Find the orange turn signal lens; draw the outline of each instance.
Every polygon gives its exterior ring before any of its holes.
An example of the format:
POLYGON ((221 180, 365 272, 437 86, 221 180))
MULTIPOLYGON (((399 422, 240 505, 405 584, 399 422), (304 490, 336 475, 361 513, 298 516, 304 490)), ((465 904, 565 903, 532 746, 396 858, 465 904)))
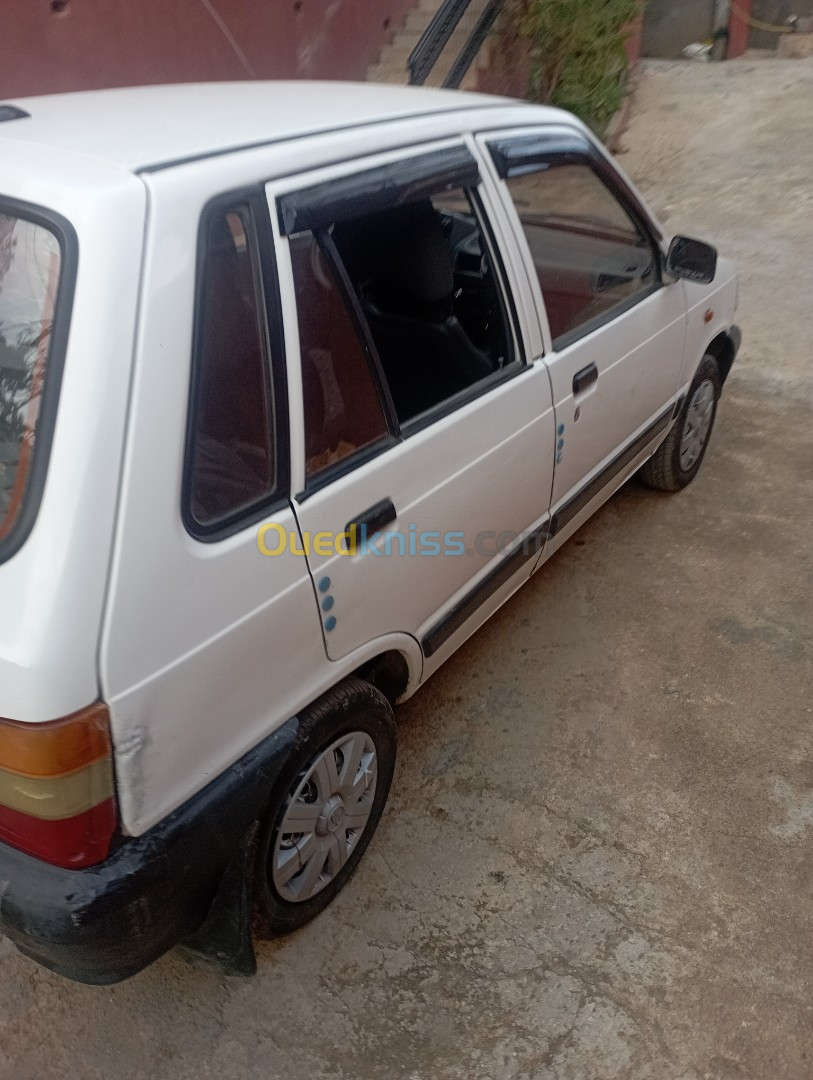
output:
POLYGON ((107 709, 98 704, 58 721, 40 724, 28 724, 0 719, 0 840, 49 862, 68 868, 79 868, 100 862, 107 856, 116 826, 112 750, 107 709))
POLYGON ((26 724, 0 719, 0 768, 29 776, 57 776, 83 767, 111 754, 108 713, 105 706, 98 704, 56 722, 40 724, 26 724))

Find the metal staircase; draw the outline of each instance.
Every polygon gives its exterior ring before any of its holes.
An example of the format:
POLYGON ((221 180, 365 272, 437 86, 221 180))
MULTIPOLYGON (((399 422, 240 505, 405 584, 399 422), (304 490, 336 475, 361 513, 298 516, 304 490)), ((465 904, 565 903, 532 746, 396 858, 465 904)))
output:
POLYGON ((368 81, 374 81, 453 88, 475 89, 477 84, 476 61, 491 31, 503 5, 503 0, 419 0, 391 45, 384 50, 378 63, 368 71, 368 81))

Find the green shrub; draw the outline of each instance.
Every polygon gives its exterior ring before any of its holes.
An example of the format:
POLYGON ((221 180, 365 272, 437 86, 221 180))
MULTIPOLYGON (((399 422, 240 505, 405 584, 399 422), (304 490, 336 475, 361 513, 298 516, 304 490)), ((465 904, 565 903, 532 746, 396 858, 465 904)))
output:
POLYGON ((621 105, 625 95, 628 64, 625 46, 631 22, 641 10, 640 0, 513 0, 508 5, 508 14, 518 35, 528 42, 530 53, 529 97, 537 101, 558 105, 575 113, 600 134, 621 105))

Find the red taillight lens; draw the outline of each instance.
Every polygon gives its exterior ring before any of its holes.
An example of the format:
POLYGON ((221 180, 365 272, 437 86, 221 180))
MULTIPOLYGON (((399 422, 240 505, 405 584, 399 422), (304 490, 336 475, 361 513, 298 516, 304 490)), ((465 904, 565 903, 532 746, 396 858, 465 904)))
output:
POLYGON ((0 719, 0 840, 48 862, 65 868, 78 869, 103 861, 108 854, 116 826, 116 813, 108 713, 104 706, 96 705, 61 720, 44 724, 26 724, 0 719))

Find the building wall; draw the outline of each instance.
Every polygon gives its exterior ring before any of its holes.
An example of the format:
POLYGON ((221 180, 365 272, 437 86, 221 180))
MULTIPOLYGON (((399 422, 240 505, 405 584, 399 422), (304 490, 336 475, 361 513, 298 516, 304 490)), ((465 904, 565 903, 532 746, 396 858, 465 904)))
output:
POLYGON ((153 83, 261 78, 318 78, 360 79, 416 0, 1 0, 0 31, 3 43, 0 70, 0 99, 53 92, 153 83))
POLYGON ((707 41, 712 34, 715 0, 650 0, 646 9, 642 50, 644 56, 669 58, 680 57, 684 48, 691 43, 707 41))
POLYGON ((629 35, 625 44, 629 64, 631 69, 637 64, 641 56, 643 40, 644 21, 642 15, 633 22, 629 28, 629 35))

